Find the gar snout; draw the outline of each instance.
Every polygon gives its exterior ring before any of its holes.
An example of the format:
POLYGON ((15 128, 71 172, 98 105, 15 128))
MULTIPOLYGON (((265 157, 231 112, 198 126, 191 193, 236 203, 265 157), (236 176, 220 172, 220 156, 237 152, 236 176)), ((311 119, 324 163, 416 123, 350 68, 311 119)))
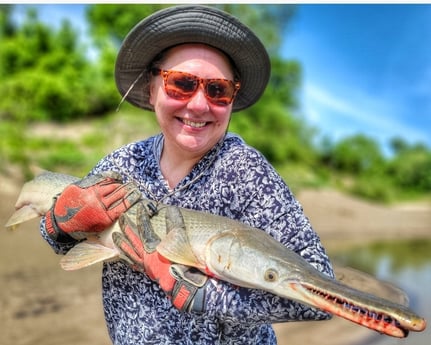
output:
POLYGON ((290 288, 294 290, 297 295, 297 299, 302 302, 366 327, 381 333, 395 337, 402 338, 407 337, 410 331, 423 331, 426 326, 426 321, 404 306, 355 289, 348 286, 322 276, 320 283, 312 282, 300 282, 290 283, 290 288))

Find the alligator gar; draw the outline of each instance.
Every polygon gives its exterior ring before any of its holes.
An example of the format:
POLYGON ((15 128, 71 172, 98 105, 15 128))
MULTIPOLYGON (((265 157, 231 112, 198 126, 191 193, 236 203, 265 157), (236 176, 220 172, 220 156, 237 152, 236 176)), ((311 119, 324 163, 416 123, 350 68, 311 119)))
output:
MULTIPOLYGON (((427 321, 405 306, 350 287, 321 273, 300 256, 277 241, 264 231, 250 227, 240 222, 224 217, 203 212, 165 205, 159 205, 155 213, 150 219, 152 227, 161 240, 156 249, 161 254, 173 262, 193 266, 214 277, 242 287, 265 290, 278 296, 296 301, 341 317, 384 334, 401 338, 406 337, 410 331, 424 331, 427 321)), ((68 184, 75 182, 80 179, 72 176, 50 172, 44 172, 24 185, 16 203, 16 211, 6 224, 6 228, 13 229, 27 220, 44 215, 52 205, 54 196, 61 192, 68 184)), ((118 222, 100 234, 85 234, 86 240, 74 246, 61 260, 61 266, 66 270, 79 269, 98 262, 119 259, 120 252, 115 246, 112 239, 113 232, 120 231, 118 222)), ((148 207, 150 200, 142 199, 126 212, 129 217, 137 217, 140 208, 153 213, 148 207)), ((76 238, 82 239, 82 233, 76 238)))

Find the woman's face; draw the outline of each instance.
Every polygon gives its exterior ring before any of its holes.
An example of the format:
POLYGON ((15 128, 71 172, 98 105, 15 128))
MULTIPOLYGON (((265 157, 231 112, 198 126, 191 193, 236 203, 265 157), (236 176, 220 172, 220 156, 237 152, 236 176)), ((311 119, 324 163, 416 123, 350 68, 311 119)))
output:
MULTIPOLYGON (((209 102, 205 96, 204 89, 201 85, 191 98, 184 100, 177 100, 167 95, 164 89, 163 77, 156 76, 152 78, 150 89, 150 102, 154 107, 157 119, 165 138, 165 144, 182 154, 186 153, 196 156, 203 156, 219 141, 226 132, 229 122, 232 108, 232 104, 226 105, 219 105, 209 102)), ((185 72, 206 79, 224 79, 233 80, 232 67, 224 54, 217 50, 201 44, 185 44, 170 49, 165 56, 161 64, 160 68, 164 70, 171 70, 185 72)))

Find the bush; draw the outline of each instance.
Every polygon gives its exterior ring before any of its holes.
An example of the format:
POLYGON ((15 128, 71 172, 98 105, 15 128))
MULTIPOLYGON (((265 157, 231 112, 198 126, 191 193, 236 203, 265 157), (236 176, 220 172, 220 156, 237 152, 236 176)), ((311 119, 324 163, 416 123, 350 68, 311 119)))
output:
POLYGON ((389 165, 388 171, 393 177, 397 184, 401 187, 418 191, 427 192, 431 192, 431 152, 430 152, 424 148, 412 148, 401 152, 395 157, 389 165))
POLYGON ((106 73, 106 64, 99 62, 93 65, 92 61, 87 57, 85 48, 78 44, 77 35, 66 20, 57 31, 39 22, 35 11, 29 11, 27 18, 22 26, 14 28, 7 37, 2 38, 2 48, 0 52, 0 76, 2 81, 0 85, 0 119, 11 119, 21 121, 47 120, 64 121, 87 116, 101 114, 115 107, 119 100, 119 96, 116 90, 112 74, 113 59, 109 54, 110 73, 106 73))

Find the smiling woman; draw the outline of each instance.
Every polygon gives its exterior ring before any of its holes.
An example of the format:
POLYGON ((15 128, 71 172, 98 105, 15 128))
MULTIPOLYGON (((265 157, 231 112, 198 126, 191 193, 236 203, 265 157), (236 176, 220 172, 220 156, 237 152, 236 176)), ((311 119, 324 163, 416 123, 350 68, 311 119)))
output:
POLYGON ((163 153, 160 163, 162 173, 171 188, 175 187, 205 153, 209 151, 225 135, 229 123, 232 106, 231 104, 239 87, 239 81, 235 86, 232 69, 227 58, 219 51, 203 45, 185 44, 170 49, 166 55, 161 61, 161 66, 175 72, 165 73, 153 77, 151 86, 149 103, 153 106, 160 126, 165 138, 163 153), (183 83, 179 84, 176 80, 174 93, 172 88, 173 77, 179 74, 190 76, 203 80, 200 76, 205 77, 207 87, 197 82, 194 92, 184 90, 184 79, 178 79, 183 83), (212 97, 208 94, 208 80, 212 83, 218 82, 218 88, 226 90, 216 98, 212 97), (167 81, 171 81, 172 83, 167 85, 167 81), (194 76, 199 73, 199 77, 194 76))
MULTIPOLYGON (((332 267, 318 237, 290 189, 261 153, 244 142, 238 135, 227 132, 232 112, 243 110, 254 105, 264 92, 270 77, 270 59, 260 39, 235 17, 214 7, 192 5, 169 7, 148 16, 132 27, 120 47, 115 65, 115 81, 123 100, 143 109, 154 111, 161 133, 150 138, 124 145, 100 160, 84 181, 67 186, 41 221, 41 233, 56 252, 64 254, 79 244, 72 235, 77 231, 86 233, 98 231, 109 223, 113 224, 124 210, 133 207, 135 192, 151 200, 151 211, 147 216, 156 219, 162 203, 227 217, 259 229, 258 234, 267 236, 283 249, 290 249, 329 280, 333 278, 332 267), (102 178, 100 174, 109 171, 117 172, 121 178, 102 178)), ((268 291, 237 287, 199 271, 190 276, 190 268, 180 267, 180 273, 172 275, 173 265, 162 253, 147 245, 148 234, 142 239, 133 234, 133 224, 121 221, 116 243, 124 260, 104 263, 103 278, 103 295, 105 316, 112 341, 119 344, 154 343, 173 344, 196 343, 276 344, 275 333, 270 323, 294 320, 318 320, 330 318, 327 313, 286 298, 278 298, 268 291)), ((169 223, 169 227, 180 231, 184 226, 169 223)))

